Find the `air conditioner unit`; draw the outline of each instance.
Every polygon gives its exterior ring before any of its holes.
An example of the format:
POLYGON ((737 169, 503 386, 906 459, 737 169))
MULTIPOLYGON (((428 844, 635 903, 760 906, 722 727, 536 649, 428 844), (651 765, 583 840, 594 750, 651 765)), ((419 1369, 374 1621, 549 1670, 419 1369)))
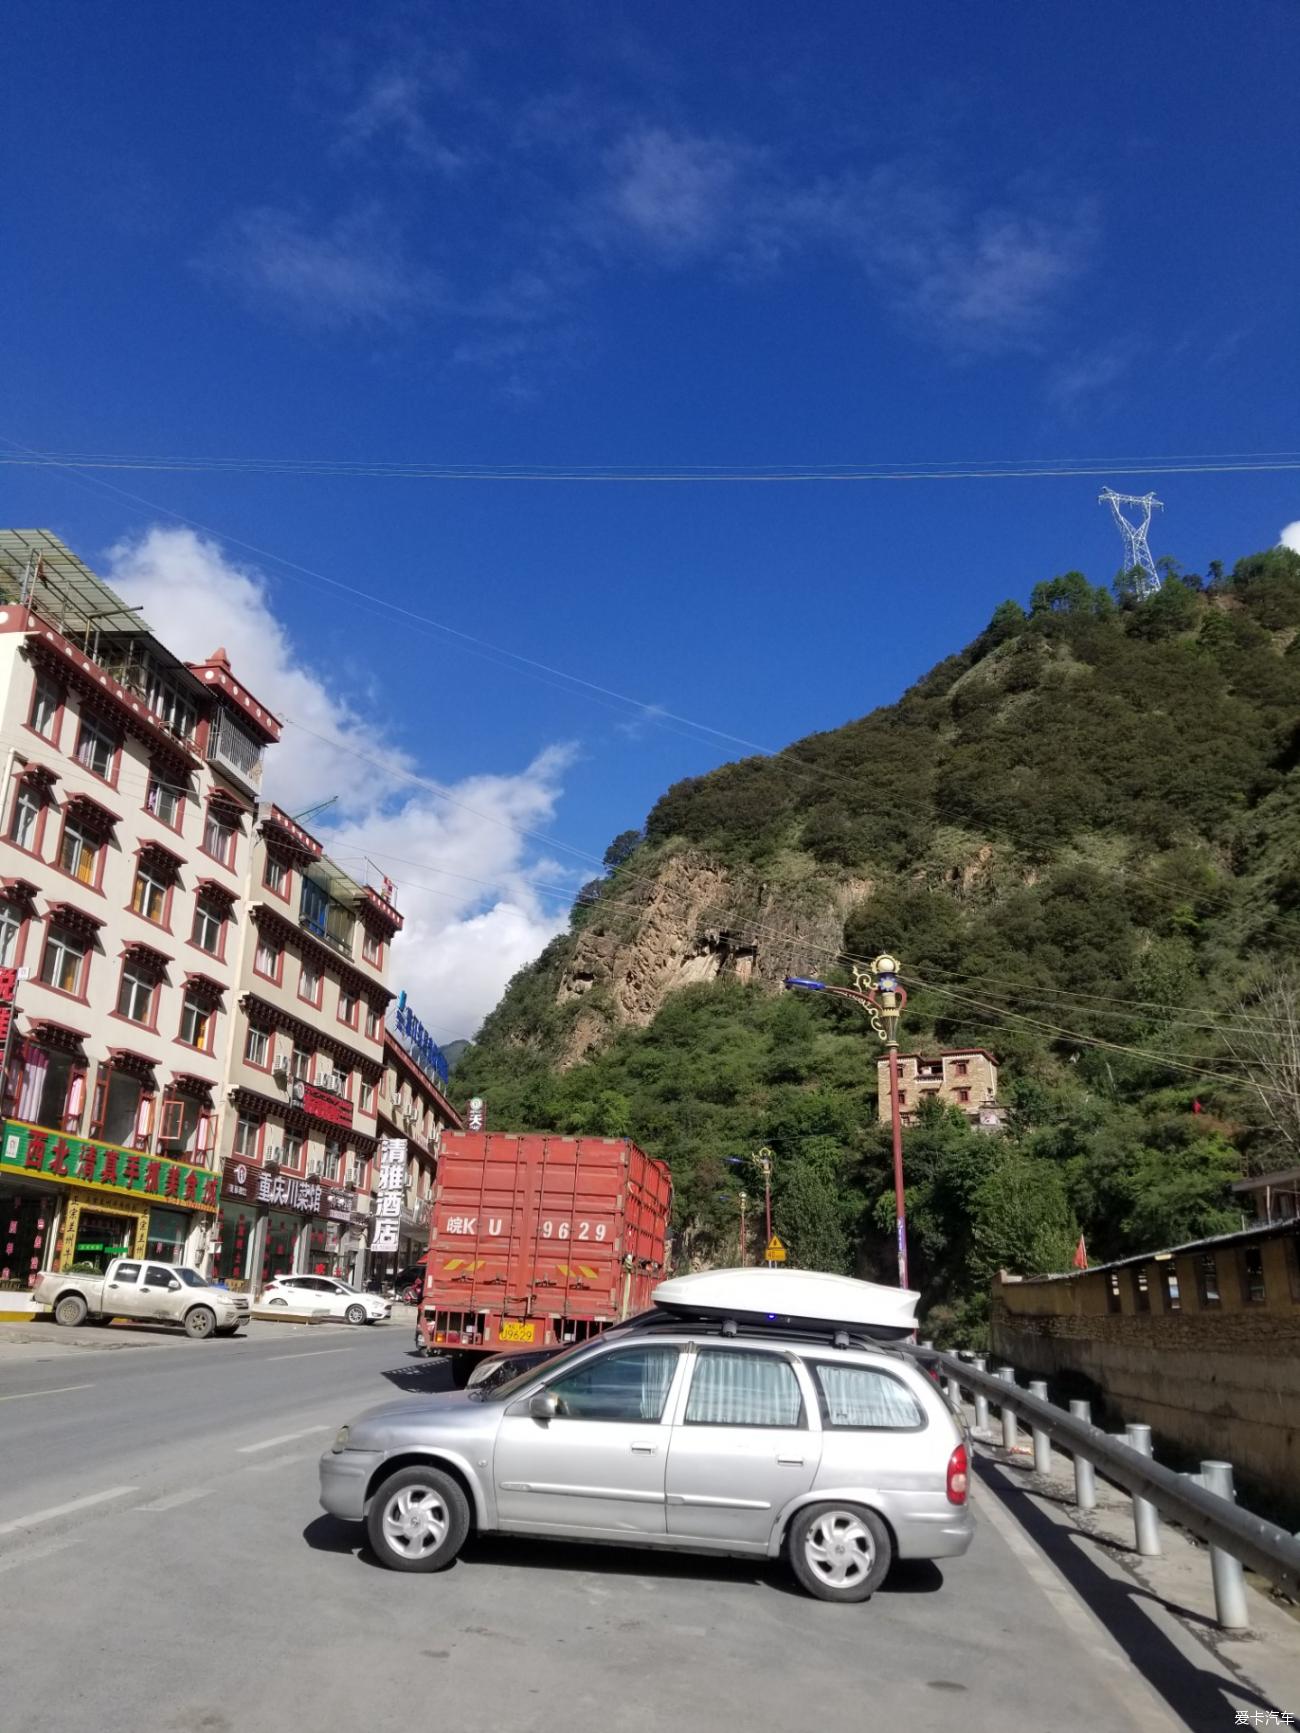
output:
POLYGON ((287 1083, 289 1076, 288 1064, 283 1060, 277 1060, 274 1065, 272 1074, 276 1082, 282 1085, 287 1083))
POLYGON ((314 1162, 309 1164, 307 1171, 310 1176, 322 1177, 324 1173, 324 1168, 323 1163, 318 1162, 314 1162))
POLYGON ((281 1145, 265 1149, 263 1159, 266 1166, 278 1166, 283 1160, 283 1150, 281 1145))

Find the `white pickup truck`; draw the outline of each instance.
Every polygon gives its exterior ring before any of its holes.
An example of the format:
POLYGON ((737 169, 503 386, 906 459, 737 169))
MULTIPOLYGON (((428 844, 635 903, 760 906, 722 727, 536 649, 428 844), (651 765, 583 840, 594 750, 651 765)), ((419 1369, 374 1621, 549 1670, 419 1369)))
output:
POLYGON ((112 1259, 103 1275, 46 1272, 39 1277, 32 1294, 38 1307, 51 1309, 57 1324, 74 1327, 89 1319, 105 1322, 118 1318, 182 1326, 189 1337, 232 1336, 250 1317, 248 1297, 211 1284, 193 1268, 138 1259, 112 1259))

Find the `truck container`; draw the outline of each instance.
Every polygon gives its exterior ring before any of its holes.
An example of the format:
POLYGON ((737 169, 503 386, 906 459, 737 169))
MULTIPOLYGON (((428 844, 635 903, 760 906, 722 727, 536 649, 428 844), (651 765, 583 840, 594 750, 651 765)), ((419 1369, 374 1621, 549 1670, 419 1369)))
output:
POLYGON ((651 1290, 663 1277, 672 1188, 668 1167, 626 1139, 451 1131, 443 1134, 420 1313, 420 1336, 427 1351, 455 1356, 459 1382, 482 1354, 560 1346, 583 1339, 648 1306, 651 1290))

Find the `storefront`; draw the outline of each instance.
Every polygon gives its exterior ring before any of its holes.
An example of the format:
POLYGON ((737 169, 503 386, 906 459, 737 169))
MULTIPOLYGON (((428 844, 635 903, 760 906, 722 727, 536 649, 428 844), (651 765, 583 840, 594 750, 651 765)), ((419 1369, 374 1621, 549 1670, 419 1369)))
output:
POLYGON ((211 1219, 217 1208, 217 1179, 211 1172, 187 1163, 151 1157, 125 1147, 64 1135, 55 1129, 8 1120, 0 1144, 0 1266, 18 1272, 23 1286, 30 1286, 38 1268, 66 1270, 78 1265, 102 1270, 114 1256, 154 1256, 172 1262, 182 1261, 196 1227, 211 1219))
POLYGON ((288 1175, 240 1158, 228 1158, 222 1172, 219 1236, 214 1263, 214 1274, 233 1288, 257 1292, 275 1275, 298 1272, 315 1267, 308 1263, 314 1219, 321 1214, 324 1189, 319 1182, 288 1175))

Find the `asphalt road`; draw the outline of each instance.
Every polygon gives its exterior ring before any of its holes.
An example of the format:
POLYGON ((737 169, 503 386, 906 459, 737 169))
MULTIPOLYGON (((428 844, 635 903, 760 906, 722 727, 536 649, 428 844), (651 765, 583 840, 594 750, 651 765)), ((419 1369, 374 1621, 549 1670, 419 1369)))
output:
POLYGON ((776 1566, 528 1542, 476 1541, 447 1573, 404 1578, 373 1565, 357 1531, 319 1512, 315 1461, 341 1422, 371 1403, 438 1385, 443 1368, 413 1359, 405 1327, 384 1328, 256 1326, 248 1339, 140 1347, 62 1346, 54 1337, 0 1350, 0 1725, 30 1733, 236 1733, 252 1727, 355 1733, 426 1728, 712 1733, 724 1722, 753 1733, 897 1728, 1121 1733, 1177 1726, 1098 1624, 1052 1584, 991 1493, 976 1494, 982 1530, 965 1560, 899 1568, 868 1605, 835 1609, 802 1596, 776 1566))

